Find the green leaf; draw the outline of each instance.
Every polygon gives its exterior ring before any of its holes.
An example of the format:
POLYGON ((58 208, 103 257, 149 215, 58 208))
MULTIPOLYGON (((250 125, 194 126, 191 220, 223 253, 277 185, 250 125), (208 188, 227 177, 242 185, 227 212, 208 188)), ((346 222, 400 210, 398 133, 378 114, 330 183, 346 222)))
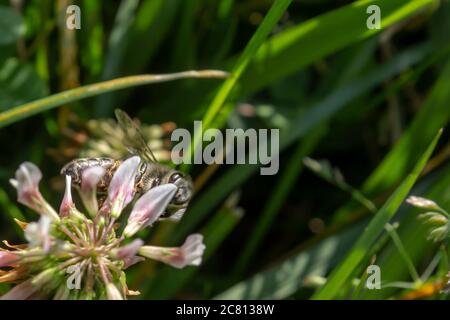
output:
POLYGON ((350 253, 336 269, 332 273, 329 277, 326 283, 313 297, 313 299, 332 299, 338 294, 341 287, 348 281, 350 276, 354 270, 359 264, 373 245, 383 231, 385 226, 394 215, 410 191, 427 162, 433 151, 443 130, 440 130, 421 157, 410 174, 389 198, 380 210, 376 214, 352 248, 350 253))
POLYGON ((13 43, 18 40, 21 35, 23 35, 25 30, 22 17, 18 13, 12 9, 4 6, 0 6, 0 45, 3 45, 13 43))

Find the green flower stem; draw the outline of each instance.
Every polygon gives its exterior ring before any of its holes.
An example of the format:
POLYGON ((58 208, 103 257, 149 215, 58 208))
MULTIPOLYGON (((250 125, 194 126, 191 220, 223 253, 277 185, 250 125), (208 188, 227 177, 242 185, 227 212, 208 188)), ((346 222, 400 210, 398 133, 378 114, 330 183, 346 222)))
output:
POLYGON ((411 276, 411 277, 416 285, 421 284, 422 282, 418 273, 410 256, 403 245, 403 244, 397 232, 394 227, 390 224, 386 224, 385 230, 386 228, 386 230, 389 234, 399 252, 407 267, 411 276))

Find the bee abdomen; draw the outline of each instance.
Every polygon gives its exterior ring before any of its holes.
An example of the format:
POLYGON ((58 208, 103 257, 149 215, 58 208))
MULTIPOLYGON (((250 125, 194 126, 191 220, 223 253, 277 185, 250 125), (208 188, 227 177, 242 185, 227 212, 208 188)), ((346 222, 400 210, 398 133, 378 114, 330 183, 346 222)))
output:
POLYGON ((82 174, 85 169, 98 166, 102 167, 108 171, 112 168, 117 161, 109 158, 82 158, 73 160, 64 166, 61 170, 61 174, 71 176, 73 185, 81 185, 81 180, 82 174))

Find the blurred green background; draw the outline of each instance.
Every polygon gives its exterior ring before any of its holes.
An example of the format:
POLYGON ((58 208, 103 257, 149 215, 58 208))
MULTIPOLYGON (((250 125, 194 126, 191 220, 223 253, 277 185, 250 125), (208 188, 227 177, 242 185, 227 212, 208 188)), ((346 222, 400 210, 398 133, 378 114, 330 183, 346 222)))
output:
MULTIPOLYGON (((276 298, 309 298, 323 283, 325 277, 341 263, 376 212, 406 177, 440 128, 448 126, 450 112, 450 2, 433 0, 389 0, 369 1, 293 0, 163 0, 81 1, 59 0, 0 0, 0 238, 15 243, 24 241, 12 218, 35 220, 35 215, 16 203, 14 190, 8 183, 21 161, 33 161, 44 173, 41 190, 56 208, 62 197, 62 182, 58 172, 65 162, 77 156, 82 145, 92 134, 83 125, 87 120, 112 118, 114 108, 122 108, 145 124, 175 123, 177 127, 191 128, 193 121, 212 115, 210 126, 221 128, 281 128, 280 172, 273 176, 260 176, 257 165, 194 166, 189 170, 199 189, 184 218, 178 225, 162 222, 144 235, 149 243, 161 245, 179 245, 188 233, 204 233, 207 250, 202 267, 177 270, 147 261, 128 270, 130 289, 141 291, 141 299, 191 298, 196 299, 224 298, 241 299, 276 298), (167 73, 192 69, 221 69, 237 75, 229 91, 220 79, 191 79, 132 87, 66 103, 48 111, 43 107, 32 115, 20 110, 24 117, 11 119, 11 108, 67 90, 129 75, 167 73), (81 30, 66 29, 66 8, 73 3, 81 8, 81 30), (367 6, 377 4, 381 11, 381 29, 367 29, 367 6), (307 158, 329 160, 325 162, 303 161, 307 158)), ((352 268, 346 268, 346 280, 337 292, 321 297, 332 298, 379 299, 409 297, 446 298, 439 290, 449 269, 445 242, 439 245, 426 240, 428 230, 416 220, 418 210, 402 205, 393 218, 401 246, 383 230, 366 244, 363 255, 352 268), (386 287, 380 290, 366 290, 351 279, 365 279, 365 267, 374 262, 381 267, 383 283, 413 282, 411 267, 425 277, 411 288, 386 287)), ((413 194, 428 196, 450 210, 450 147, 448 130, 444 130, 435 152, 414 187, 413 194)))

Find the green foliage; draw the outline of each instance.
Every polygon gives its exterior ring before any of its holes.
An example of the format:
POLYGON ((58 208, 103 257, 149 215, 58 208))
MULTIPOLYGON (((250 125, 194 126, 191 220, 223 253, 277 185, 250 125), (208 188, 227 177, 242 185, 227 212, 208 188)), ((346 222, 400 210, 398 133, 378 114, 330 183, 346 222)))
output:
POLYGON ((22 17, 16 12, 12 9, 4 6, 0 6, 0 46, 9 44, 13 43, 18 40, 19 37, 24 34, 24 30, 25 31, 22 17))
MULTIPOLYGON (((163 123, 162 129, 175 126, 191 129, 193 120, 203 119, 203 128, 280 128, 280 170, 276 176, 259 176, 259 164, 231 165, 183 165, 180 169, 190 173, 198 190, 183 219, 177 224, 165 222, 151 232, 142 232, 150 244, 179 246, 190 233, 203 233, 207 247, 202 266, 180 270, 149 263, 126 270, 134 289, 141 290, 141 298, 262 299, 389 299, 407 296, 426 283, 441 283, 449 270, 448 239, 438 245, 426 239, 430 231, 417 219, 418 209, 401 205, 408 193, 427 196, 450 210, 450 180, 448 126, 450 118, 450 49, 448 32, 450 8, 448 1, 428 0, 361 0, 343 4, 330 1, 126 0, 107 5, 101 0, 78 1, 82 12, 82 30, 67 31, 53 1, 25 1, 22 8, 3 1, 0 7, 0 144, 0 240, 12 237, 17 226, 12 219, 35 220, 16 200, 8 180, 22 161, 34 161, 50 179, 41 182, 41 189, 52 204, 59 203, 63 188, 58 172, 64 163, 78 156, 88 137, 86 123, 93 118, 110 118, 115 108, 122 108, 145 124, 163 123), (382 270, 382 290, 367 290, 367 266, 376 263, 382 270), (374 4, 381 8, 381 29, 367 29, 367 6, 374 4), (445 128, 438 145, 435 134, 445 128), (435 146, 435 156, 429 159, 435 146)), ((202 144, 201 135, 195 135, 187 156, 202 144)), ((430 298, 448 298, 434 291, 430 298)))
POLYGON ((347 256, 333 272, 330 276, 325 285, 313 298, 318 299, 330 299, 335 298, 343 284, 347 282, 353 271, 359 264, 376 240, 379 235, 383 232, 385 226, 394 215, 407 196, 421 172, 425 166, 434 149, 441 134, 441 131, 434 139, 417 163, 413 170, 375 215, 355 244, 347 256))

